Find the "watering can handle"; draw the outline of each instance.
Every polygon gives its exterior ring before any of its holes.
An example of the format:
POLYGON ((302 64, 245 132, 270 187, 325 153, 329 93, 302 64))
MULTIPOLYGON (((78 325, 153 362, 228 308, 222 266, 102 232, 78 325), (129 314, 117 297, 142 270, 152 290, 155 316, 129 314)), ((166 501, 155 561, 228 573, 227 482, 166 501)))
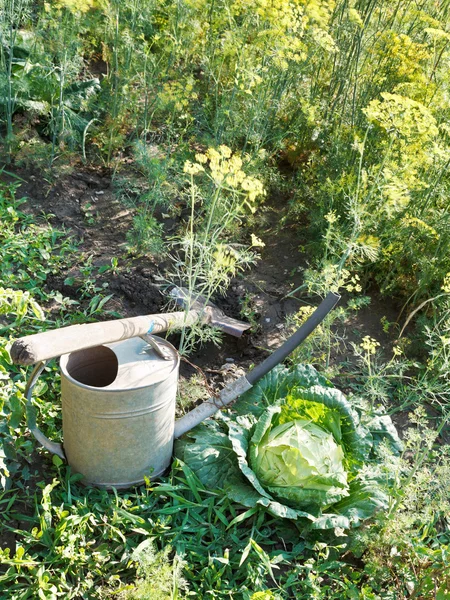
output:
MULTIPOLYGON (((29 365, 33 364, 76 351, 124 340, 133 337, 144 336, 151 333, 156 334, 173 329, 189 327, 198 322, 219 328, 226 333, 239 338, 245 330, 249 328, 249 324, 227 316, 217 307, 206 299, 199 297, 188 311, 183 311, 132 317, 94 323, 72 325, 23 337, 13 343, 10 353, 14 364, 29 365)), ((177 288, 181 295, 177 299, 177 303, 183 301, 189 306, 187 299, 187 293, 181 288, 177 288)))
POLYGON ((36 411, 36 407, 32 404, 31 400, 33 388, 36 384, 39 377, 49 361, 42 361, 36 364, 28 380, 25 391, 26 403, 26 413, 28 426, 31 432, 38 441, 41 444, 52 453, 55 454, 65 461, 66 457, 61 443, 53 442, 44 435, 37 426, 36 411))
POLYGON ((192 310, 187 313, 179 312, 133 317, 122 319, 85 324, 72 325, 23 337, 15 341, 11 349, 11 358, 15 364, 27 365, 36 364, 72 352, 119 341, 151 333, 157 333, 181 326, 190 326, 199 319, 199 312, 192 310))

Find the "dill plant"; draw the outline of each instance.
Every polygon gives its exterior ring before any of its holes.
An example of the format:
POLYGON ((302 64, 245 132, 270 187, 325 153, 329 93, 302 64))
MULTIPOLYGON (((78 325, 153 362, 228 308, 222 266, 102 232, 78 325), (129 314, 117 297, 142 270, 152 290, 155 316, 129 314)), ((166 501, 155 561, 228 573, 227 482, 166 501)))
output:
POLYGON ((59 151, 62 154, 82 150, 85 156, 85 141, 87 129, 92 122, 89 112, 92 98, 98 89, 99 81, 95 78, 87 77, 81 78, 85 65, 82 53, 83 45, 82 38, 83 22, 86 14, 94 3, 90 0, 79 3, 62 0, 51 4, 45 3, 40 11, 35 10, 33 30, 29 31, 22 29, 18 31, 19 47, 25 58, 22 65, 16 65, 16 104, 23 111, 29 112, 29 120, 34 126, 31 139, 28 131, 21 132, 16 149, 20 149, 15 156, 17 162, 40 163, 40 158, 44 158, 51 167, 59 151), (43 137, 50 138, 50 143, 45 147, 43 137))
POLYGON ((135 165, 139 170, 139 178, 135 172, 131 177, 120 173, 115 177, 114 182, 117 192, 125 204, 132 206, 135 211, 132 228, 127 232, 127 240, 129 249, 138 254, 149 254, 155 257, 161 256, 165 248, 164 239, 164 226, 156 217, 158 211, 162 211, 163 215, 168 212, 174 213, 173 200, 178 193, 181 185, 176 156, 172 156, 169 150, 160 145, 146 143, 144 140, 139 140, 133 145, 135 165))
POLYGON ((175 553, 175 557, 171 561, 172 548, 168 544, 162 551, 157 551, 152 540, 147 538, 133 551, 132 558, 138 565, 136 585, 128 586, 133 589, 120 594, 118 598, 133 600, 145 599, 160 600, 172 600, 186 597, 184 593, 188 584, 181 574, 186 565, 181 556, 175 553))
POLYGON ((142 1, 128 0, 124 2, 96 2, 86 19, 88 23, 87 29, 92 37, 88 41, 86 51, 91 60, 104 62, 105 72, 101 84, 101 90, 96 105, 97 111, 95 125, 92 129, 92 143, 96 147, 105 163, 116 168, 121 164, 124 150, 141 137, 146 140, 149 134, 153 130, 152 121, 156 95, 167 68, 167 57, 161 46, 158 22, 158 7, 153 0, 142 1))
MULTIPOLYGON (((236 226, 241 223, 247 213, 254 213, 257 209, 257 202, 265 193, 262 183, 257 179, 245 173, 243 159, 223 144, 218 149, 210 148, 204 153, 196 153, 195 162, 185 161, 184 169, 189 187, 187 200, 190 212, 189 218, 183 233, 171 242, 175 257, 169 279, 182 282, 187 289, 189 301, 185 311, 187 315, 193 303, 200 295, 208 301, 216 293, 224 293, 228 286, 231 277, 255 261, 256 256, 248 244, 238 244, 233 242, 231 236, 236 237, 236 226)), ((199 335, 203 341, 211 334, 208 329, 199 330, 195 327, 189 330, 183 328, 179 352, 189 352, 199 335)))
MULTIPOLYGON (((448 516, 449 504, 447 491, 450 483, 450 458, 447 447, 437 447, 436 440, 447 419, 441 420, 438 431, 430 427, 428 416, 422 406, 410 415, 412 425, 406 432, 404 438, 405 449, 400 460, 392 461, 389 476, 394 477, 395 483, 391 491, 392 497, 391 506, 387 513, 379 515, 375 523, 355 534, 353 550, 362 554, 366 564, 364 572, 371 582, 372 589, 411 598, 447 598, 450 582, 447 564, 448 543, 448 516)), ((387 461, 391 460, 387 452, 387 461)))

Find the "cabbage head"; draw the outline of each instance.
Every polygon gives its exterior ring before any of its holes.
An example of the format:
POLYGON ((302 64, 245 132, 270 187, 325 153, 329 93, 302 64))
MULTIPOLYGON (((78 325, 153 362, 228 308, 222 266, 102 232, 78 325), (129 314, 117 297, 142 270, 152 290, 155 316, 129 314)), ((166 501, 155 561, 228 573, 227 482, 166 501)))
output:
POLYGON ((281 500, 289 499, 300 507, 311 504, 311 497, 315 498, 315 503, 325 506, 338 501, 348 495, 348 486, 347 473, 344 466, 344 451, 335 441, 333 435, 314 423, 303 419, 296 419, 268 430, 259 444, 251 443, 249 454, 249 462, 262 485, 275 497, 281 500))
POLYGON ((320 529, 347 528, 358 525, 377 511, 387 508, 386 478, 378 451, 381 442, 386 440, 394 453, 402 447, 390 417, 383 415, 368 415, 350 402, 310 365, 299 365, 292 369, 277 367, 238 400, 233 410, 220 413, 216 419, 210 419, 198 426, 177 442, 175 448, 176 456, 192 469, 206 487, 222 491, 231 499, 245 507, 252 509, 262 507, 275 516, 302 521, 304 528, 320 529))

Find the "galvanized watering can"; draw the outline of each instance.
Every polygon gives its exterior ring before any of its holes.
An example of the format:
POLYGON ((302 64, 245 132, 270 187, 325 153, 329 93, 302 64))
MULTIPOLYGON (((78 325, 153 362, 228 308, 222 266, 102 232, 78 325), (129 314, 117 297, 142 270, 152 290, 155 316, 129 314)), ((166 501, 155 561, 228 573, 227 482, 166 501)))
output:
MULTIPOLYGON (((26 337, 16 341, 11 350, 12 359, 19 364, 36 364, 26 387, 28 425, 35 438, 49 450, 68 462, 73 471, 83 475, 83 483, 106 488, 125 488, 143 483, 145 478, 161 475, 170 465, 174 440, 237 398, 289 355, 318 325, 339 301, 339 295, 330 293, 306 322, 277 350, 262 363, 221 391, 218 397, 211 398, 180 419, 175 421, 175 405, 179 365, 179 356, 175 348, 165 340, 149 334, 147 329, 162 331, 168 328, 169 320, 166 315, 154 315, 101 323, 72 326, 26 337), (31 400, 33 387, 50 358, 62 354, 61 350, 67 350, 60 358, 63 432, 63 444, 50 441, 36 426, 36 411, 31 400)), ((227 331, 239 335, 246 328, 244 324, 224 316, 227 331)), ((180 320, 185 313, 169 313, 173 323, 173 314, 180 320)), ((198 313, 191 320, 202 318, 198 313)))

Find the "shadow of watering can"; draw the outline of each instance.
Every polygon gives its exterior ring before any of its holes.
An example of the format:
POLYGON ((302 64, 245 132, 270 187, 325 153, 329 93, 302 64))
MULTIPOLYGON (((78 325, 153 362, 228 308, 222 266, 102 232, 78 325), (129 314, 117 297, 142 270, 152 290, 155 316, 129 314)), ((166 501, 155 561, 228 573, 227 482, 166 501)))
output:
MULTIPOLYGON (((81 473, 86 484, 109 488, 124 488, 143 483, 146 476, 157 477, 170 466, 174 440, 240 396, 291 353, 322 321, 338 302, 339 296, 330 292, 306 322, 279 348, 263 362, 222 390, 218 397, 209 399, 179 419, 175 421, 175 405, 180 355, 170 343, 149 333, 165 331, 170 327, 187 326, 196 321, 209 322, 232 334, 238 336, 249 326, 226 316, 213 305, 199 300, 190 311, 138 317, 107 322, 71 326, 22 338, 16 341, 10 351, 15 364, 36 364, 26 388, 28 426, 37 440, 50 451, 68 462, 74 472, 81 473), (50 441, 37 427, 36 410, 31 399, 33 389, 48 360, 60 355, 63 444, 50 441)), ((181 299, 187 299, 182 290, 181 299)))

